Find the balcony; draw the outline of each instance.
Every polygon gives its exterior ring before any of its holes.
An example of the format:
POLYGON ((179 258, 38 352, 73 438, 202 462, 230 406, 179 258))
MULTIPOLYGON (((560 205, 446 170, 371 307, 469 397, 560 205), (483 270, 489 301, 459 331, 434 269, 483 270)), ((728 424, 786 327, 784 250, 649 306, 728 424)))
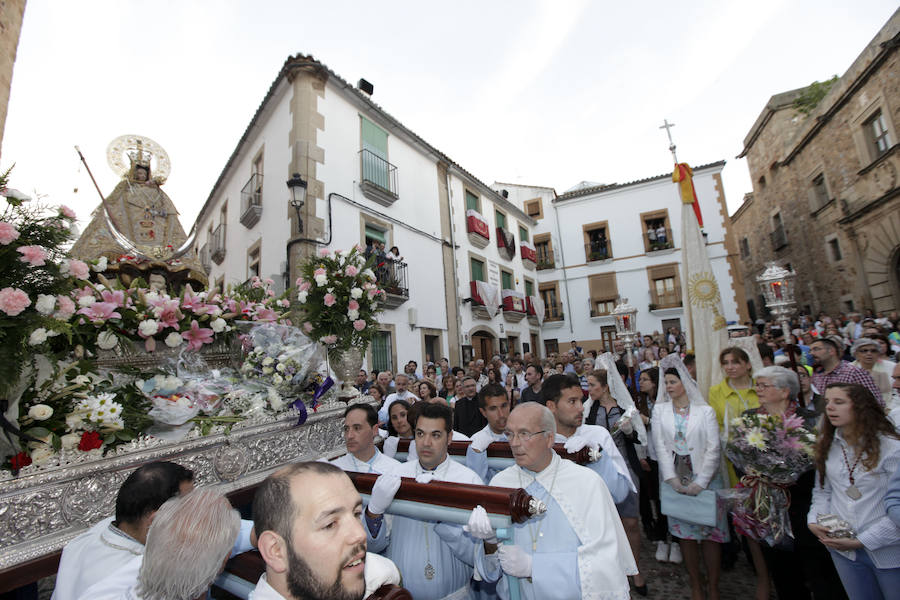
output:
POLYGON ((777 227, 774 231, 770 232, 771 241, 774 250, 777 251, 783 248, 787 245, 786 233, 784 229, 783 225, 777 227))
POLYGON ((409 299, 409 294, 407 272, 407 264, 404 262, 386 259, 375 267, 375 271, 377 282, 385 292, 384 306, 389 309, 397 308, 409 299))
POLYGON ((585 244, 585 255, 587 262, 604 261, 612 258, 608 243, 604 238, 601 242, 585 244))
POLYGON ((561 322, 564 320, 564 316, 561 304, 549 304, 545 305, 545 317, 544 319, 545 323, 550 322, 561 322))
POLYGON ((472 209, 467 209, 466 214, 466 220, 467 232, 470 243, 479 248, 484 248, 488 245, 490 238, 490 231, 489 226, 485 218, 479 213, 472 209))
MULTIPOLYGON (((474 317, 487 320, 491 320, 493 318, 486 305, 486 302, 479 292, 478 287, 478 281, 470 281, 470 300, 472 309, 472 313, 474 317)), ((496 314, 496 309, 493 313, 496 314)), ((496 288, 494 288, 495 292, 496 294, 496 288)))
POLYGON ((527 316, 526 300, 524 294, 515 290, 505 289, 501 291, 503 314, 505 320, 509 322, 515 323, 519 322, 527 316))
POLYGON ((361 180, 360 187, 364 195, 371 200, 383 206, 390 207, 398 198, 397 167, 388 162, 383 158, 368 150, 364 149, 360 151, 361 173, 361 180))
POLYGON ((223 222, 214 230, 211 242, 211 251, 210 256, 213 262, 220 265, 224 259, 226 251, 225 243, 226 241, 226 226, 223 222))
POLYGON ((537 315, 536 309, 534 307, 534 299, 538 297, 534 296, 526 296, 525 300, 526 306, 526 310, 527 318, 530 324, 536 326, 540 325, 537 315))
POLYGON ((256 225, 260 219, 262 211, 262 201, 263 175, 260 173, 254 173, 250 178, 241 191, 241 211, 240 222, 249 229, 256 225))
POLYGON ((674 244, 672 238, 672 233, 670 228, 663 228, 664 232, 661 234, 659 228, 653 229, 648 227, 646 234, 646 243, 645 247, 647 252, 655 252, 674 249, 674 244))
POLYGON ((546 270, 555 268, 555 264, 553 256, 548 253, 537 252, 537 270, 546 270))
POLYGON ((534 246, 529 242, 523 239, 520 243, 520 252, 525 268, 534 269, 537 262, 536 252, 534 246))
POLYGON ((206 273, 209 274, 212 266, 210 258, 209 245, 208 243, 203 245, 200 249, 198 257, 203 268, 206 273))
POLYGON ((659 295, 652 299, 647 308, 651 311, 670 309, 678 309, 682 307, 682 301, 679 293, 671 293, 673 294, 659 295))

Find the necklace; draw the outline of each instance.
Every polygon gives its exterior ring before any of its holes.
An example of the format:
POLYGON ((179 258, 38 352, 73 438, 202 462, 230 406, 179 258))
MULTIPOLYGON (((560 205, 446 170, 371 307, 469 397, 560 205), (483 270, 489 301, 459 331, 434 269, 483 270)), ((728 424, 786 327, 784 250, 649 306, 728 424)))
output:
MULTIPOLYGON (((532 551, 536 553, 539 538, 542 537, 541 529, 546 516, 538 522, 536 530, 533 530, 530 522, 528 525, 529 534, 532 541, 532 551)), ((559 469, 559 463, 557 463, 553 476, 550 487, 545 500, 552 496, 552 492, 554 488, 559 469)), ((521 488, 525 489, 527 487, 523 482, 521 469, 519 469, 518 474, 521 488)), ((536 475, 532 478, 532 482, 536 482, 536 475)))
POLYGON ((847 496, 854 500, 858 500, 862 497, 862 493, 855 485, 855 480, 853 474, 855 469, 858 465, 863 453, 859 453, 852 466, 849 463, 844 446, 842 444, 841 449, 845 466, 848 470, 850 485, 846 490, 847 496))
POLYGON ((426 564, 424 568, 424 575, 427 580, 432 580, 436 573, 434 568, 430 561, 430 545, 428 523, 423 523, 424 533, 425 531, 426 557, 426 564))

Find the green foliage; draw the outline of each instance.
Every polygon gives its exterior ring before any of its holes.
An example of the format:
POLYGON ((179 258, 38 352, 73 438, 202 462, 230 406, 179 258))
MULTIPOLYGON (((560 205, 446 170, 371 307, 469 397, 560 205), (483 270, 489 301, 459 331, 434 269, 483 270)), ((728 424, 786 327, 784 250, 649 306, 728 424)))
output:
POLYGON ((795 100, 793 105, 795 109, 805 115, 809 115, 827 94, 831 88, 838 80, 838 76, 834 75, 833 77, 823 82, 814 81, 811 85, 804 89, 800 96, 795 100))

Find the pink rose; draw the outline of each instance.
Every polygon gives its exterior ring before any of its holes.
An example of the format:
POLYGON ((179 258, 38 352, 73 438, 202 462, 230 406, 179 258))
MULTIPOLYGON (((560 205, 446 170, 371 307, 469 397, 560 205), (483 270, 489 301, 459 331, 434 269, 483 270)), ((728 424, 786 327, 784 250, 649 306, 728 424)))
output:
POLYGON ((303 291, 307 291, 309 290, 311 286, 310 282, 303 280, 302 283, 298 283, 298 291, 302 292, 303 291))
POLYGON ((70 272, 76 279, 83 280, 87 280, 89 276, 89 267, 85 262, 75 259, 70 259, 68 262, 70 272))
POLYGON ((355 300, 351 299, 348 304, 348 310, 359 310, 360 306, 358 302, 355 300))
POLYGON ((11 316, 16 316, 26 309, 31 304, 31 300, 25 292, 20 289, 8 287, 0 290, 0 310, 11 316))
POLYGON ((0 244, 6 245, 19 238, 20 234, 18 230, 10 223, 0 221, 0 244))
POLYGON ((303 324, 303 328, 306 333, 310 333, 312 331, 313 327, 311 323, 309 322, 304 322, 303 324))
POLYGON ((358 268, 353 265, 348 265, 345 270, 345 274, 349 277, 351 277, 356 276, 359 272, 358 268))
POLYGON ((47 251, 39 245, 31 245, 27 246, 21 246, 16 250, 23 255, 20 259, 20 261, 29 263, 29 264, 34 267, 46 265, 45 260, 48 255, 47 251))
POLYGON ((320 339, 320 342, 327 345, 336 343, 337 341, 337 336, 333 334, 331 335, 325 336, 320 339))
POLYGON ((366 328, 366 321, 362 319, 358 319, 353 322, 353 326, 356 331, 361 331, 366 328))
POLYGON ((67 296, 60 295, 57 297, 58 307, 59 307, 54 317, 58 319, 66 320, 74 314, 76 309, 74 301, 67 296))
POLYGON ((324 303, 326 307, 330 307, 334 305, 336 303, 336 299, 334 295, 330 293, 329 293, 325 295, 324 299, 324 303))
POLYGON ((62 204, 59 209, 61 214, 65 217, 72 219, 76 219, 76 214, 74 210, 62 204))
POLYGON ((319 255, 322 257, 326 257, 329 256, 330 252, 327 248, 323 248, 319 251, 319 255))

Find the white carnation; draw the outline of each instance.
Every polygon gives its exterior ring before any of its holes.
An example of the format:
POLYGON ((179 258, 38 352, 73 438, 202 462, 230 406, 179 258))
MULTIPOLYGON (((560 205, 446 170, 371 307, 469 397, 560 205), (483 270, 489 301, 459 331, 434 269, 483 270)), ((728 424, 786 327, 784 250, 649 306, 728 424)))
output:
POLYGON ((80 442, 81 434, 71 433, 60 436, 62 448, 68 450, 72 450, 76 448, 80 442))
POLYGON ((96 298, 91 295, 83 295, 78 300, 78 305, 83 308, 90 306, 96 302, 96 298))
POLYGON ((323 286, 327 284, 328 279, 326 274, 322 274, 314 277, 315 283, 316 281, 317 286, 323 286))
POLYGON ((96 272, 102 272, 106 270, 108 265, 108 259, 104 256, 102 256, 97 260, 97 264, 92 266, 92 269, 96 272))
POLYGON ((77 430, 81 428, 83 424, 83 420, 80 414, 68 414, 65 419, 66 423, 66 427, 71 431, 77 430))
POLYGON ((165 339, 165 344, 171 348, 175 348, 181 345, 183 340, 182 336, 176 332, 171 332, 165 339))
POLYGON ((353 287, 350 291, 350 296, 354 299, 360 299, 364 292, 361 288, 357 287, 353 287))
POLYGON ((29 337, 29 345, 35 346, 44 343, 48 337, 48 333, 46 329, 42 327, 34 329, 29 337))
POLYGON ((109 350, 115 347, 118 343, 118 339, 114 333, 109 331, 102 331, 97 338, 97 344, 100 348, 105 350, 109 350))
POLYGON ((214 333, 220 333, 224 331, 227 324, 225 320, 221 318, 215 318, 210 324, 211 328, 214 333))
POLYGON ((352 310, 348 310, 348 315, 349 319, 353 320, 357 320, 359 317, 359 312, 360 311, 351 309, 352 310))
POLYGON ((51 448, 44 446, 31 450, 30 455, 33 464, 39 466, 47 464, 55 456, 55 452, 51 448))
POLYGON ((148 337, 155 335, 159 330, 159 322, 153 319, 148 319, 140 322, 138 327, 141 335, 148 337))
POLYGON ((53 408, 45 404, 36 404, 29 409, 28 416, 37 421, 43 421, 49 418, 53 415, 53 408))
POLYGON ((308 291, 302 291, 298 293, 298 300, 301 304, 306 303, 308 295, 308 291))
POLYGON ((36 310, 42 315, 47 316, 51 314, 55 309, 56 299, 55 295, 39 294, 35 306, 36 310))

